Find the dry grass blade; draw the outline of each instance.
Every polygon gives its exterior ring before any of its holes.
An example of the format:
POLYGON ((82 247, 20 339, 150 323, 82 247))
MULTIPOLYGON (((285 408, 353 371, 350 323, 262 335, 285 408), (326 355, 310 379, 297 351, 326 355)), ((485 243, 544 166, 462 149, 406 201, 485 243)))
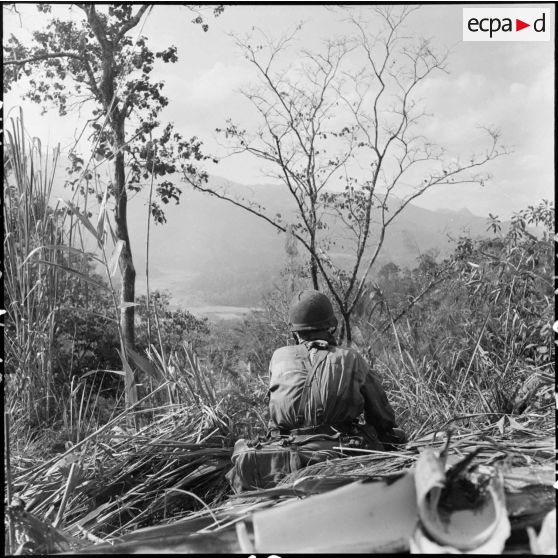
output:
MULTIPOLYGON (((109 427, 126 420, 131 411, 123 413, 58 457, 58 462, 72 454, 80 456, 83 473, 74 485, 72 474, 67 480, 61 468, 52 468, 52 461, 26 472, 17 479, 18 489, 32 511, 44 514, 51 509, 57 510, 56 524, 64 523, 66 532, 77 537, 84 528, 90 536, 100 537, 120 535, 147 525, 173 521, 196 508, 221 499, 227 491, 224 473, 230 466, 231 448, 223 447, 219 430, 204 410, 191 406, 183 405, 170 408, 164 406, 148 410, 159 414, 157 418, 139 431, 137 435, 122 429, 113 438, 109 427), (50 477, 40 476, 49 466, 53 469, 50 477), (104 456, 101 462, 93 456, 101 451, 104 456), (198 444, 200 438, 207 441, 198 444)), ((157 390, 166 387, 165 382, 157 390)))
MULTIPOLYGON (((426 441, 410 443, 396 455, 381 452, 354 457, 329 460, 292 473, 274 488, 243 493, 218 504, 210 504, 197 511, 186 511, 182 519, 173 519, 172 523, 121 534, 110 549, 107 545, 87 548, 85 552, 147 552, 156 548, 170 552, 241 552, 234 528, 239 521, 251 521, 251 513, 295 499, 306 498, 329 491, 359 480, 384 480, 390 483, 397 479, 416 462, 419 450, 425 447, 426 441)), ((457 468, 478 471, 482 478, 495 462, 504 472, 508 510, 513 529, 539 524, 553 502, 548 496, 552 491, 553 478, 545 473, 553 461, 544 454, 522 459, 531 463, 528 475, 516 466, 519 453, 515 453, 517 448, 525 444, 533 444, 533 440, 520 433, 514 433, 513 441, 497 435, 498 428, 494 426, 494 443, 475 445, 480 433, 474 431, 454 436, 454 443, 447 448, 449 470, 457 473, 457 468), (539 483, 535 491, 530 481, 539 483), (502 453, 506 454, 511 461, 507 462, 502 453)), ((551 448, 554 443, 542 434, 535 442, 538 450, 551 448)), ((168 480, 173 478, 174 469, 167 469, 160 478, 168 485, 168 480)), ((445 440, 440 439, 433 443, 441 452, 444 448, 445 440)), ((191 462, 192 474, 196 476, 196 466, 191 462)), ((205 458, 196 463, 205 463, 205 458)), ((206 452, 214 451, 206 447, 206 452)))
POLYGON ((167 386, 163 384, 146 396, 132 406, 121 413, 118 416, 102 426, 94 432, 89 435, 84 439, 69 449, 61 455, 55 457, 50 460, 40 464, 24 473, 18 480, 25 483, 33 482, 36 478, 38 474, 42 472, 57 461, 69 455, 89 441, 96 438, 110 427, 115 425, 124 418, 131 414, 134 408, 153 396, 158 391, 167 386))

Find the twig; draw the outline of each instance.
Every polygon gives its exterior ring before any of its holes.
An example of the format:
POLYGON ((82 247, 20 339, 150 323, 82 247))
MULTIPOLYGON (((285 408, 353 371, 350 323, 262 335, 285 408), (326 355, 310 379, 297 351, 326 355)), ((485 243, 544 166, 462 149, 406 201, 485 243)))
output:
POLYGON ((76 466, 75 462, 71 464, 71 466, 68 475, 68 477, 61 504, 54 522, 53 523, 53 527, 58 528, 61 521, 65 510, 70 491, 75 485, 74 480, 74 473, 76 466))
POLYGON ((342 450, 343 452, 347 451, 360 453, 367 454, 373 454, 389 456, 395 456, 414 460, 418 459, 418 456, 412 455, 408 455, 395 452, 391 451, 387 452, 388 451, 370 450, 358 448, 352 448, 344 446, 340 446, 338 447, 334 447, 331 449, 338 450, 342 450))
POLYGON ((451 440, 453 432, 451 429, 448 429, 446 433, 447 437, 445 444, 439 455, 442 462, 445 465, 447 458, 451 440))
POLYGON ((219 524, 219 520, 211 509, 200 497, 193 493, 189 491, 173 487, 168 489, 166 497, 169 492, 173 491, 182 493, 192 497, 201 503, 213 519, 215 524, 219 524))
POLYGON ((76 524, 77 529, 89 540, 97 544, 101 543, 105 543, 114 544, 110 541, 106 541, 101 538, 94 535, 80 525, 76 524))
POLYGON ((466 371, 463 377, 463 381, 462 382, 458 393, 455 399, 459 400, 462 392, 464 388, 466 379, 467 379, 470 370, 484 333, 485 329, 490 317, 489 314, 486 318, 478 338, 473 352, 466 371))

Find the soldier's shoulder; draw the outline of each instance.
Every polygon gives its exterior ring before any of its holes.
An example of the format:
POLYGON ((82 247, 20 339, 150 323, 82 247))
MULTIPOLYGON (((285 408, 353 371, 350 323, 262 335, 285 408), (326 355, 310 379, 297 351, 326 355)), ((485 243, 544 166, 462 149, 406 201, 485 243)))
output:
POLYGON ((277 358, 294 355, 298 355, 304 351, 304 347, 300 345, 288 345, 276 349, 272 355, 272 359, 277 358))
POLYGON ((340 353, 341 354, 350 354, 355 356, 362 357, 361 356, 360 352, 356 349, 352 347, 343 345, 336 345, 334 346, 333 346, 335 351, 340 353))
POLYGON ((334 349, 334 353, 339 357, 347 360, 349 359, 359 363, 364 366, 367 366, 366 360, 364 358, 358 350, 354 348, 345 346, 336 346, 334 349))
POLYGON ((332 352, 333 352, 333 359, 343 361, 345 365, 356 366, 360 370, 364 372, 368 370, 369 366, 365 359, 358 350, 351 347, 346 347, 341 345, 337 345, 332 352))

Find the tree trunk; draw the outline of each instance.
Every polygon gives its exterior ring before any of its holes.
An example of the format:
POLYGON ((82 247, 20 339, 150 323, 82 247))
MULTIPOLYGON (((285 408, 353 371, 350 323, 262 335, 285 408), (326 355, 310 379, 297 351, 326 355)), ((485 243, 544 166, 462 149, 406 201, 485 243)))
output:
MULTIPOLYGON (((136 274, 133 262, 127 222, 127 196, 125 178, 125 172, 124 153, 121 148, 125 143, 125 124, 124 115, 120 114, 115 110, 113 120, 115 138, 114 147, 116 154, 115 161, 115 232, 117 239, 124 242, 120 255, 119 264, 122 280, 120 301, 122 305, 135 302, 135 280, 136 274)), ((121 308, 120 322, 123 341, 123 348, 125 353, 121 356, 128 361, 128 366, 125 366, 126 406, 132 405, 137 399, 137 393, 133 370, 128 360, 129 350, 134 348, 135 341, 134 322, 134 305, 121 308)))
MULTIPOLYGON (((128 230, 127 217, 127 196, 125 178, 124 154, 121 149, 125 142, 124 137, 124 118, 119 116, 114 119, 116 143, 115 147, 117 151, 115 158, 115 198, 116 202, 115 209, 116 237, 124 242, 120 256, 119 265, 122 278, 121 303, 135 303, 135 280, 136 274, 133 262, 128 230)), ((134 348, 135 337, 134 330, 134 306, 121 309, 121 325, 125 348, 134 348)))
POLYGON ((315 245, 315 237, 311 230, 310 245, 311 254, 310 261, 310 272, 312 281, 313 289, 319 290, 318 273, 318 268, 317 259, 315 255, 316 246, 315 245))
POLYGON ((311 257, 310 265, 310 269, 312 281, 313 288, 316 290, 319 290, 318 273, 318 268, 315 257, 311 257))
MULTIPOLYGON (((346 340, 346 343, 349 344, 352 342, 352 336, 350 320, 350 314, 343 313, 345 314, 342 315, 343 321, 343 326, 342 331, 344 336, 346 340)), ((342 338, 341 341, 343 340, 342 338)))

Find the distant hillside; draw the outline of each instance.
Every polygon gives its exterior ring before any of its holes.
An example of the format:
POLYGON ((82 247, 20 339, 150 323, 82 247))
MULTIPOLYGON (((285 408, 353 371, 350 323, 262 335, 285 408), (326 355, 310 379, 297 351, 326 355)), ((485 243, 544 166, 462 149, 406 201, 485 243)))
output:
MULTIPOLYGON (((263 294, 269 290, 285 265, 284 234, 278 232, 269 224, 230 203, 193 190, 185 185, 180 206, 170 205, 166 207, 168 222, 162 226, 151 226, 150 256, 150 289, 169 289, 176 303, 185 306, 225 305, 232 306, 258 306, 263 294)), ((390 260, 401 266, 414 266, 419 255, 429 250, 437 250, 441 259, 453 250, 449 237, 456 238, 464 234, 478 236, 486 233, 486 218, 473 215, 466 208, 459 211, 431 211, 410 204, 395 221, 387 236, 376 269, 390 260)), ((266 185, 249 187, 213 177, 214 184, 226 184, 230 191, 259 203, 271 211, 287 216, 293 211, 293 204, 282 186, 266 185)), ((130 204, 129 219, 133 250, 137 272, 137 293, 145 292, 146 230, 147 207, 137 199, 130 204)), ((335 222, 330 222, 330 233, 338 241, 331 253, 334 260, 340 263, 350 257, 335 222)))

